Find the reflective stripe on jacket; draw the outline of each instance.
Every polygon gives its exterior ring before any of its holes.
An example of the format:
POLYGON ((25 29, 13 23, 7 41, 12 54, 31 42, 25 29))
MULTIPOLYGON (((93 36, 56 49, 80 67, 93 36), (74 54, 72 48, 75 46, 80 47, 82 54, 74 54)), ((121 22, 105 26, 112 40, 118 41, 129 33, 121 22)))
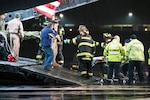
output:
POLYGON ((95 53, 96 45, 94 41, 90 35, 78 35, 78 36, 74 38, 71 40, 70 41, 71 44, 74 44, 78 46, 77 56, 81 58, 83 60, 92 60, 93 54, 95 53))
POLYGON ((108 57, 108 61, 111 62, 121 62, 122 58, 122 56, 126 55, 125 54, 125 52, 123 48, 121 43, 120 43, 115 39, 113 39, 112 42, 108 43, 108 44, 104 50, 103 54, 105 58, 107 55, 108 57))

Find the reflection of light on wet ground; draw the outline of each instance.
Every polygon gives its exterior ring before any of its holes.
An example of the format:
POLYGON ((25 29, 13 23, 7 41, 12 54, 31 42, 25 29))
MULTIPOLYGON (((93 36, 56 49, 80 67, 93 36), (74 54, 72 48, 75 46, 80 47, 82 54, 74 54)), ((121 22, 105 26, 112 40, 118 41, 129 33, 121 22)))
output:
POLYGON ((129 86, 111 85, 102 85, 104 86, 96 85, 91 85, 89 86, 76 86, 72 87, 68 86, 53 87, 45 86, 30 86, 10 87, 6 87, 4 86, 0 88, 0 100, 14 100, 12 99, 19 100, 137 100, 135 99, 141 100, 150 100, 150 86, 129 86))

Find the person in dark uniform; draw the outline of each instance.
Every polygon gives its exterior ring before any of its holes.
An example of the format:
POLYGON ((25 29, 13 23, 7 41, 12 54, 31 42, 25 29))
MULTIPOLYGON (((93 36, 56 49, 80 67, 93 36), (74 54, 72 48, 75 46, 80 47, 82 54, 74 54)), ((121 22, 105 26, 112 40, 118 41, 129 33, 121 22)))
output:
MULTIPOLYGON (((101 46, 103 50, 103 52, 108 43, 110 43, 113 37, 112 37, 111 33, 103 33, 103 36, 104 42, 101 42, 101 46)), ((103 62, 102 64, 101 62, 100 71, 100 78, 102 78, 103 79, 105 74, 107 73, 107 69, 108 65, 107 62, 103 62)))
POLYGON ((148 50, 148 56, 149 54, 148 58, 149 56, 148 61, 148 83, 150 86, 150 46, 148 50))
POLYGON ((58 53, 56 57, 56 62, 60 64, 62 67, 64 65, 64 61, 63 50, 63 36, 65 35, 65 31, 62 25, 59 25, 58 28, 58 33, 60 37, 61 41, 62 42, 57 41, 58 47, 58 53))
POLYGON ((90 34, 89 36, 89 30, 85 27, 87 26, 81 25, 80 24, 78 30, 80 34, 74 38, 72 39, 68 39, 64 40, 64 43, 73 44, 77 45, 78 46, 77 55, 79 64, 79 68, 81 72, 81 77, 85 78, 86 79, 91 79, 93 75, 92 65, 91 62, 92 64, 92 59, 95 53, 96 45, 95 47, 95 42, 92 38, 90 34))
MULTIPOLYGON (((122 71, 123 75, 127 76, 128 70, 128 65, 129 61, 127 61, 123 60, 122 63, 124 63, 124 64, 121 69, 122 69, 122 71)), ((126 54, 126 51, 128 44, 130 41, 129 39, 125 39, 123 48, 126 54)))

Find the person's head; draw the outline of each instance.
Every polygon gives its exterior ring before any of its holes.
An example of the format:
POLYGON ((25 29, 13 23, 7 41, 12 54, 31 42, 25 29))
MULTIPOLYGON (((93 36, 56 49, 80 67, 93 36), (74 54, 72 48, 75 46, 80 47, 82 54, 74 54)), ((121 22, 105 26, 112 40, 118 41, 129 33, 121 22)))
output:
POLYGON ((87 29, 85 25, 79 25, 78 32, 79 30, 80 34, 84 35, 89 34, 89 30, 87 29))
POLYGON ((61 20, 57 17, 59 16, 53 16, 52 21, 56 23, 59 23, 60 21, 61 20))
POLYGON ((111 39, 112 37, 113 36, 109 33, 103 33, 103 38, 105 39, 108 38, 106 39, 111 39))
POLYGON ((137 39, 137 36, 134 34, 133 33, 130 37, 130 40, 137 39))
POLYGON ((124 45, 126 45, 131 41, 129 39, 125 39, 124 41, 124 45))
POLYGON ((56 31, 57 31, 58 27, 58 23, 53 22, 49 22, 47 26, 48 26, 56 31))
POLYGON ((104 39, 106 43, 111 41, 112 37, 113 36, 109 33, 103 33, 103 39, 104 39))
POLYGON ((20 19, 21 17, 20 13, 15 13, 15 18, 20 19))
POLYGON ((120 37, 117 35, 115 35, 114 38, 115 39, 119 42, 120 42, 120 37))

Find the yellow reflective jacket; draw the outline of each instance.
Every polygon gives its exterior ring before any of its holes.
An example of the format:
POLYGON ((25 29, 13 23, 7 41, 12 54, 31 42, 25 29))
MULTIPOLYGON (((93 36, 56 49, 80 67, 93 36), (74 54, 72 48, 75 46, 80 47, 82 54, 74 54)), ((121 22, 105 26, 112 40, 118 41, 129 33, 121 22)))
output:
POLYGON ((121 62, 122 58, 122 56, 125 56, 125 52, 123 48, 121 43, 120 43, 115 39, 113 39, 112 42, 108 43, 108 44, 104 50, 103 54, 105 58, 106 57, 108 56, 108 62, 121 62))
POLYGON ((126 56, 129 60, 140 61, 144 61, 145 60, 144 51, 144 47, 142 43, 143 42, 138 41, 140 40, 134 39, 128 44, 126 51, 126 56))

